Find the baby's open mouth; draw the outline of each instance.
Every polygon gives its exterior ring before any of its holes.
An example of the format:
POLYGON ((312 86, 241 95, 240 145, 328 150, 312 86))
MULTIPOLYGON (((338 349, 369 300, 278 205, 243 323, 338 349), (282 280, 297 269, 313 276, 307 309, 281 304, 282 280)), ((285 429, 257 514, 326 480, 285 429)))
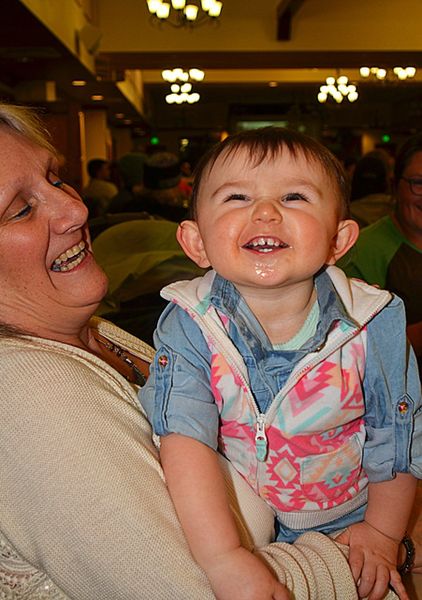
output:
POLYGON ((54 261, 51 267, 51 270, 57 272, 65 272, 70 271, 79 265, 86 256, 87 254, 85 250, 86 243, 82 241, 78 244, 73 246, 64 252, 58 257, 54 261))
POLYGON ((261 237, 254 238, 245 244, 242 248, 253 250, 262 253, 266 253, 290 247, 289 245, 277 238, 271 237, 267 237, 259 236, 261 237))

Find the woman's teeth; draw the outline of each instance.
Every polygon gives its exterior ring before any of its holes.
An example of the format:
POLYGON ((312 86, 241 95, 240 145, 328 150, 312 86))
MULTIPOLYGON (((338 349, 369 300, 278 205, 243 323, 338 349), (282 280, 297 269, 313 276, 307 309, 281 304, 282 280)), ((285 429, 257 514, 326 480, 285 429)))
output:
POLYGON ((54 261, 52 266, 52 270, 56 272, 64 272, 69 271, 73 269, 80 264, 86 255, 85 248, 86 245, 84 241, 82 241, 78 244, 67 250, 63 253, 56 259, 54 261))

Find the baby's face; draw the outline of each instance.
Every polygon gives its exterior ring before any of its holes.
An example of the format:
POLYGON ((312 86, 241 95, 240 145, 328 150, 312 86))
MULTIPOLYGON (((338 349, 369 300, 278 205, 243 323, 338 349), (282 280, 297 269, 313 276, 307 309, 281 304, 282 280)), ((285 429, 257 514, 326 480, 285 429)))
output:
POLYGON ((241 292, 246 293, 249 288, 279 288, 311 280, 316 272, 325 264, 334 263, 333 250, 339 223, 339 193, 336 185, 316 162, 308 160, 300 153, 294 158, 286 148, 281 154, 266 159, 256 167, 245 149, 229 156, 221 155, 203 180, 199 192, 197 208, 197 224, 202 239, 204 256, 203 267, 208 262, 221 275, 234 282, 241 292))

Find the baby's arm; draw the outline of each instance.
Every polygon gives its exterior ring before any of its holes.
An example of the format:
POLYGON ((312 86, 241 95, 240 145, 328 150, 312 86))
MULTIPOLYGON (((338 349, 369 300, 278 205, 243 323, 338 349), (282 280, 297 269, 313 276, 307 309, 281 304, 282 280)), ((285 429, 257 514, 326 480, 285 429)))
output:
POLYGON ((401 540, 405 533, 414 501, 417 481, 411 474, 398 473, 393 480, 369 484, 368 504, 364 521, 351 526, 336 540, 349 545, 349 562, 354 578, 358 583, 359 597, 369 596, 369 600, 383 599, 389 584, 393 587, 401 600, 409 600, 397 569, 398 551, 401 540))
POLYGON ((161 438, 161 459, 169 491, 194 558, 206 573, 216 596, 220 600, 255 600, 288 600, 289 595, 285 587, 278 582, 274 576, 259 558, 241 546, 239 537, 226 495, 224 480, 215 451, 194 439, 177 434, 171 434, 161 438))

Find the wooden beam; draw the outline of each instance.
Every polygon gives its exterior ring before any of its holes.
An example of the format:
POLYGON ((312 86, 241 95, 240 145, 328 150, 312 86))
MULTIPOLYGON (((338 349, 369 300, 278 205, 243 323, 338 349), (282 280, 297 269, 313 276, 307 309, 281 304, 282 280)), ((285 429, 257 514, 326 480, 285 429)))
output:
POLYGON ((282 41, 287 41, 291 39, 291 29, 293 16, 297 12, 304 2, 306 0, 281 0, 277 7, 277 40, 282 41))
POLYGON ((248 51, 238 52, 217 51, 205 52, 100 52, 97 58, 97 70, 105 79, 116 80, 128 69, 152 70, 179 67, 188 69, 194 66, 201 69, 244 69, 246 64, 250 69, 259 68, 275 69, 292 68, 358 68, 362 66, 380 65, 384 68, 410 64, 422 69, 422 51, 281 51, 252 52, 248 51))

